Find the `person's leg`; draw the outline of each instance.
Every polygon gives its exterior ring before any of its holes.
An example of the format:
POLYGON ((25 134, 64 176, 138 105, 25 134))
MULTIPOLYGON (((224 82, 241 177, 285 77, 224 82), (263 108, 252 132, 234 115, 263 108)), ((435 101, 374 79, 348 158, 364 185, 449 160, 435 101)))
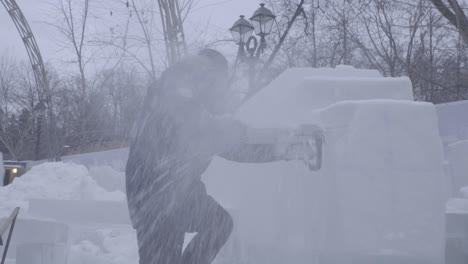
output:
POLYGON ((150 223, 143 227, 139 227, 137 230, 137 235, 139 250, 139 254, 140 258, 139 263, 142 264, 181 264, 181 255, 185 232, 178 227, 173 221, 165 221, 165 223, 150 223))
POLYGON ((186 208, 189 210, 191 217, 189 232, 197 232, 197 234, 188 245, 184 251, 182 257, 182 264, 211 264, 220 250, 224 245, 228 239, 233 229, 233 222, 232 218, 226 210, 217 203, 214 199, 203 192, 197 198, 190 208, 186 208))

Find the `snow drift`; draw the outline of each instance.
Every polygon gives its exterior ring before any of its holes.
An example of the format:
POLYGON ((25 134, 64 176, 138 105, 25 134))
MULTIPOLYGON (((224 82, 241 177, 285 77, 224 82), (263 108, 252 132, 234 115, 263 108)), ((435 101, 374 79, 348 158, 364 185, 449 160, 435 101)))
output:
POLYGON ((58 163, 45 163, 34 167, 21 177, 15 179, 13 184, 0 188, 0 218, 10 214, 14 207, 18 206, 22 207, 21 216, 26 212, 29 204, 29 200, 34 199, 74 200, 97 200, 120 201, 125 200, 125 195, 121 192, 109 192, 100 187, 91 177, 87 168, 81 165, 58 163))
MULTIPOLYGON (((125 194, 119 191, 110 192, 104 189, 91 177, 90 172, 85 166, 71 163, 44 163, 34 167, 24 175, 15 179, 11 185, 0 188, 0 219, 7 217, 15 207, 19 206, 21 209, 8 255, 9 260, 16 259, 16 263, 44 263, 53 264, 52 257, 57 261, 64 260, 68 254, 68 263, 138 263, 138 257, 135 233, 130 225, 100 222, 108 218, 128 218, 125 194), (112 215, 105 216, 106 212, 117 212, 112 215), (96 217, 96 212, 102 213, 96 217)), ((104 171, 98 168, 94 173, 104 171)), ((115 219, 115 222, 123 220, 115 219)), ((109 175, 109 170, 105 170, 109 175)))

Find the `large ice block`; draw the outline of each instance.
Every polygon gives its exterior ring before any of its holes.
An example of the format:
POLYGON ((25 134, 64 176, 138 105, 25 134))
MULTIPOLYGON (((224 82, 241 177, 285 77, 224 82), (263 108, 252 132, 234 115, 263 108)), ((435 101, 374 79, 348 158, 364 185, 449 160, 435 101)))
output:
POLYGON ((321 246, 322 251, 337 248, 341 251, 359 253, 391 253, 423 257, 429 260, 442 260, 444 240, 444 206, 447 196, 447 182, 443 170, 443 150, 437 127, 437 118, 433 104, 398 101, 377 100, 371 101, 341 102, 321 111, 322 124, 325 125, 327 142, 324 162, 324 194, 321 198, 326 205, 323 214, 326 219, 326 238, 321 246))
POLYGON ((387 79, 369 72, 348 69, 340 76, 337 69, 333 78, 333 70, 326 69, 315 77, 310 69, 293 69, 281 76, 243 106, 236 115, 239 119, 257 127, 296 127, 306 122, 319 124, 325 131, 325 137, 323 169, 318 172, 310 172, 299 162, 278 162, 267 164, 240 164, 216 158, 203 177, 209 193, 224 206, 236 211, 236 237, 241 240, 255 262, 285 263, 292 259, 297 263, 313 263, 321 259, 323 263, 352 263, 352 256, 373 259, 390 255, 397 259, 407 256, 409 260, 417 259, 426 263, 441 263, 443 258, 444 232, 444 206, 447 196, 447 184, 443 168, 443 146, 439 135, 437 115, 433 104, 413 102, 411 84, 408 79, 387 79))
POLYGON ((451 144, 446 147, 446 157, 449 168, 450 177, 451 181, 451 191, 452 197, 461 197, 462 192, 461 194, 460 190, 468 185, 468 140, 464 140, 466 141, 461 141, 451 144))
POLYGON ((440 132, 443 142, 447 146, 458 141, 468 140, 468 120, 466 117, 466 113, 468 110, 468 100, 463 101, 451 102, 450 103, 440 104, 437 105, 437 111, 439 119, 439 124, 440 132))
POLYGON ((343 66, 333 69, 293 68, 287 70, 254 97, 245 103, 238 111, 236 117, 254 127, 275 127, 294 126, 300 123, 311 121, 313 111, 343 100, 362 100, 375 99, 414 100, 411 82, 408 78, 384 78, 376 72, 367 70, 359 70, 349 66, 343 66))

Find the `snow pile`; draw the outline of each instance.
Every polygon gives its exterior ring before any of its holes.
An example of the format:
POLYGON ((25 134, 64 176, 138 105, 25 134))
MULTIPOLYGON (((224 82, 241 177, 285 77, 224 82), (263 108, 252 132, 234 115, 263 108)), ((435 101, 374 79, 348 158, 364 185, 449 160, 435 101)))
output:
POLYGON ((68 264, 93 264, 97 263, 102 264, 137 264, 139 257, 138 255, 137 240, 133 229, 99 229, 91 233, 82 235, 82 237, 71 246, 69 256, 68 264))
POLYGON ((124 193, 126 192, 125 181, 125 172, 123 171, 117 170, 113 167, 105 165, 101 165, 99 166, 91 166, 89 169, 90 176, 103 188, 108 191, 120 191, 124 193))
POLYGON ((89 168, 96 166, 108 166, 118 171, 124 171, 128 157, 129 152, 129 148, 121 148, 112 150, 96 152, 83 154, 71 155, 66 156, 62 157, 62 161, 69 163, 81 164, 89 168))
POLYGON ((125 200, 125 195, 121 192, 109 192, 100 187, 91 177, 87 168, 81 165, 74 164, 54 163, 45 163, 34 167, 21 177, 15 179, 13 183, 5 187, 0 188, 0 217, 5 216, 10 214, 14 207, 21 206, 23 215, 27 210, 28 206, 28 200, 33 199, 74 200, 94 200, 121 201, 125 200))

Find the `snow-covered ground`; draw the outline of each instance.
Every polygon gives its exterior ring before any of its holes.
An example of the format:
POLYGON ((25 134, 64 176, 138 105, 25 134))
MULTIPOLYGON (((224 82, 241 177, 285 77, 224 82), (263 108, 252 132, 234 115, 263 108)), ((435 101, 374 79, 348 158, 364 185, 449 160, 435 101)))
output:
POLYGON ((89 168, 93 168, 105 166, 111 167, 112 169, 123 172, 125 169, 126 162, 128 157, 128 148, 123 148, 119 149, 105 151, 85 154, 70 155, 62 157, 62 162, 71 162, 84 165, 89 168))
MULTIPOLYGON (((64 247, 62 249, 68 251, 68 263, 94 263, 123 264, 138 263, 138 257, 135 233, 128 221, 116 219, 111 223, 99 222, 99 216, 95 215, 95 210, 113 213, 112 208, 106 208, 106 206, 117 208, 113 210, 126 211, 125 194, 120 191, 107 191, 96 182, 90 174, 104 170, 100 168, 90 168, 72 163, 44 163, 34 167, 22 177, 16 179, 11 185, 0 188, 0 218, 8 217, 14 207, 21 207, 14 238, 9 254, 9 258, 15 258, 15 254, 22 255, 22 261, 29 261, 37 258, 39 253, 28 247, 29 242, 45 242, 49 243, 51 234, 43 234, 41 229, 46 222, 52 233, 58 233, 62 236, 67 237, 66 241, 59 239, 53 242, 64 247), (81 219, 86 219, 86 223, 74 222, 69 222, 67 214, 79 214, 81 219), (62 228, 65 224, 66 228, 66 234, 62 234, 62 228)), ((39 250, 43 252, 51 249, 49 248, 39 250)), ((109 167, 104 172, 109 175, 109 167)))
POLYGON ((71 264, 123 264, 138 264, 138 254, 137 243, 135 233, 132 229, 128 228, 124 229, 110 228, 101 228, 84 235, 81 239, 77 240, 71 245, 68 263, 71 264))
POLYGON ((15 179, 13 184, 0 188, 0 201, 9 201, 0 203, 0 216, 4 217, 10 213, 14 207, 18 206, 22 208, 22 216, 26 216, 30 199, 35 199, 73 200, 100 200, 121 201, 125 200, 125 194, 119 191, 109 192, 102 188, 97 183, 91 176, 88 169, 84 166, 71 163, 66 164, 62 163, 45 163, 34 167, 23 176, 15 179))

